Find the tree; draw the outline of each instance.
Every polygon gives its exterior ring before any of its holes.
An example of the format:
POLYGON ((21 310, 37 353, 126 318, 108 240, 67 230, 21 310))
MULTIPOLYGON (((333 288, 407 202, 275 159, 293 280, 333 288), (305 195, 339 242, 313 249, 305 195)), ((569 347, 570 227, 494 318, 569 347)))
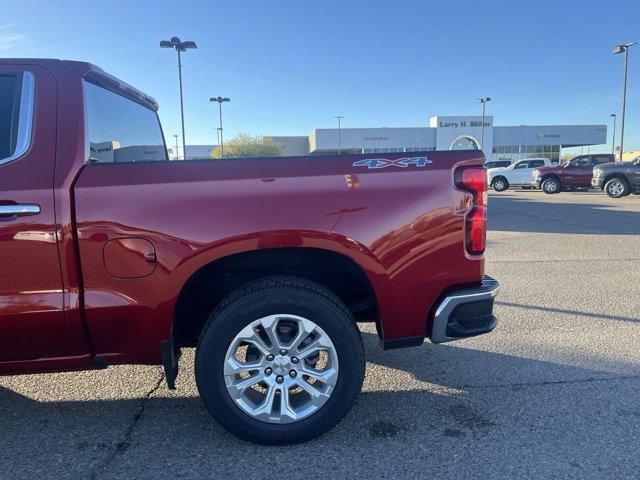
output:
MULTIPOLYGON (((282 146, 270 137, 262 136, 254 136, 247 134, 239 134, 237 137, 224 144, 224 158, 260 157, 278 156, 282 154, 282 146)), ((210 152, 211 158, 223 158, 222 153, 222 148, 219 146, 210 152)))

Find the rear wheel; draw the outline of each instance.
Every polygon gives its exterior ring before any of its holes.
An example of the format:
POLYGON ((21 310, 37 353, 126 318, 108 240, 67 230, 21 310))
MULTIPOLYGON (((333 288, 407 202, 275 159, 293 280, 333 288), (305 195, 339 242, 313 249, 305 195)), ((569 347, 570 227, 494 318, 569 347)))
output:
POLYGON ((501 192, 506 190, 509 188, 509 184, 505 177, 498 177, 493 180, 492 185, 493 189, 498 192, 501 192))
POLYGON ((306 441, 325 433, 343 418, 360 392, 365 370, 362 340, 353 318, 343 303, 323 286, 295 277, 270 277, 249 284, 232 293, 209 318, 197 346, 195 371, 197 385, 204 404, 209 412, 225 429, 249 441, 266 444, 286 444, 306 441))
POLYGON ((606 182, 604 190, 609 197, 614 198, 619 198, 629 194, 630 189, 628 183, 624 179, 620 178, 613 178, 606 182))
POLYGON ((559 193, 561 189, 560 181, 555 178, 550 178, 543 180, 541 187, 544 192, 548 194, 552 194, 559 193))

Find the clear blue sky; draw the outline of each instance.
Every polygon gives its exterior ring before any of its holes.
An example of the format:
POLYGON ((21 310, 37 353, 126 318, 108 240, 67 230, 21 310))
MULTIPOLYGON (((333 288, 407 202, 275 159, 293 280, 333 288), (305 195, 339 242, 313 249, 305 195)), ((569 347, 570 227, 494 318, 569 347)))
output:
MULTIPOLYGON (((620 112, 623 57, 610 54, 615 43, 640 41, 640 2, 633 0, 500 2, 448 1, 273 0, 193 1, 56 1, 4 0, 0 25, 0 55, 4 57, 50 57, 90 61, 157 98, 161 106, 160 112, 168 142, 180 131, 175 52, 158 48, 158 41, 175 35, 198 43, 198 50, 186 53, 184 62, 187 144, 215 143, 217 120, 215 106, 207 100, 220 94, 233 100, 224 106, 226 139, 242 131, 253 134, 305 135, 315 128, 335 126, 334 115, 344 115, 344 127, 426 126, 431 115, 479 114, 478 96, 492 96, 487 113, 494 115, 496 125, 539 124, 608 124, 610 113, 620 112)), ((640 45, 631 52, 625 150, 640 149, 640 45)))

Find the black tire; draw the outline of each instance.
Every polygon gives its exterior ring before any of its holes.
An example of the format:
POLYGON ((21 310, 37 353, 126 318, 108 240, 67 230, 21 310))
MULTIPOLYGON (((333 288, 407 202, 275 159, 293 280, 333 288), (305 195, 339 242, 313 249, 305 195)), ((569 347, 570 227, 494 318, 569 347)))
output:
POLYGON ((230 432, 250 442, 272 445, 292 444, 307 441, 319 436, 331 429, 347 414, 361 390, 365 372, 364 350, 361 336, 354 319, 344 304, 330 291, 318 284, 298 277, 274 276, 252 282, 234 291, 220 304, 209 318, 200 337, 196 350, 195 371, 197 386, 206 409, 220 425, 230 432), (339 369, 336 384, 325 404, 309 416, 290 423, 270 423, 258 420, 243 410, 233 401, 226 388, 223 370, 227 350, 240 330, 255 320, 266 316, 285 312, 312 320, 319 327, 330 337, 338 357, 339 369))
POLYGON ((628 182, 624 179, 619 177, 614 177, 609 180, 605 183, 604 190, 607 195, 612 198, 620 198, 629 194, 630 190, 628 182))
POLYGON ((543 180, 541 184, 541 188, 544 193, 549 194, 553 194, 560 193, 562 186, 560 182, 557 178, 552 177, 543 180))
POLYGON ((495 191, 500 192, 507 190, 509 188, 509 184, 506 178, 501 176, 497 177, 492 180, 492 187, 495 191))

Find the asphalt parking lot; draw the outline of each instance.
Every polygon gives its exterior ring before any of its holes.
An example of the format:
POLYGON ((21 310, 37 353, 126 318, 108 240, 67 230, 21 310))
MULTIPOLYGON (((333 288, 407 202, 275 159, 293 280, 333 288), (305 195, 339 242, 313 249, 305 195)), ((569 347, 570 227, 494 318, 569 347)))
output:
POLYGON ((640 196, 615 200, 594 192, 566 193, 550 196, 537 191, 511 191, 490 195, 490 228, 486 270, 503 284, 496 308, 502 324, 492 334, 455 343, 381 352, 372 327, 362 327, 368 361, 364 390, 356 407, 336 429, 318 440, 298 446, 265 448, 240 441, 217 426, 202 409, 191 373, 192 351, 183 356, 177 392, 167 391, 160 368, 137 366, 113 367, 104 371, 0 378, 1 478, 218 478, 454 478, 487 477, 548 478, 640 478, 640 196))

